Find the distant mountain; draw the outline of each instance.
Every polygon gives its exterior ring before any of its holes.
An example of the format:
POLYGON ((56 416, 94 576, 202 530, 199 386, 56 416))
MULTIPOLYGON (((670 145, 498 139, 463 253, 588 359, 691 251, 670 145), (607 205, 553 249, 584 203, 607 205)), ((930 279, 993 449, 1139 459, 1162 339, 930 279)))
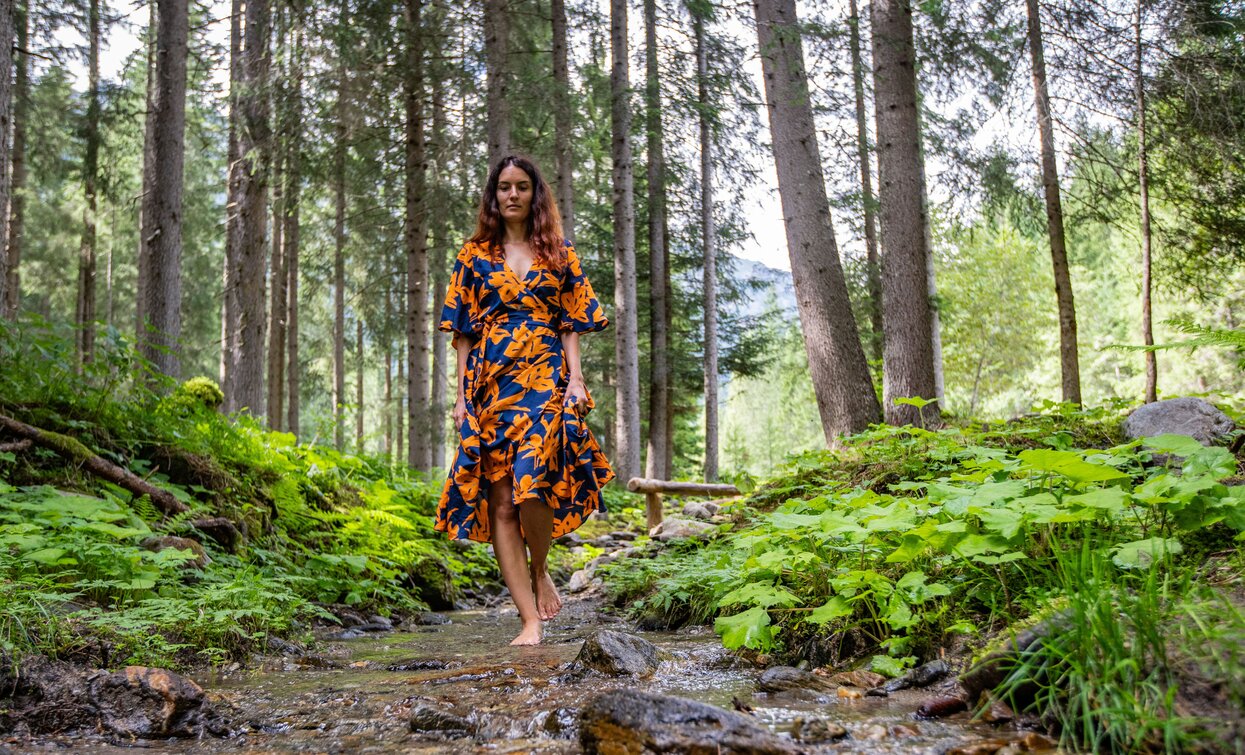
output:
POLYGON ((793 286, 793 281, 790 271, 771 268, 760 262, 733 256, 732 263, 737 277, 741 279, 750 279, 764 284, 750 293, 749 301, 740 307, 741 314, 752 316, 762 314, 771 305, 771 296, 775 300, 779 310, 789 317, 794 318, 798 316, 796 299, 793 286))

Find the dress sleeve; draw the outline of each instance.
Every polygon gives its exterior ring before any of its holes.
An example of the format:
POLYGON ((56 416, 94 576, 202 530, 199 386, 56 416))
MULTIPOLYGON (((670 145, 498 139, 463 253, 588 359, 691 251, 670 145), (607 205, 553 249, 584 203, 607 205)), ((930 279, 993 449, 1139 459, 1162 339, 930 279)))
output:
POLYGON ((567 250, 567 265, 559 297, 560 315, 558 327, 560 331, 582 333, 594 332, 604 330, 609 322, 583 270, 574 248, 568 245, 567 250))
POLYGON ((438 328, 446 332, 453 332, 457 335, 467 336, 472 340, 482 334, 482 321, 478 304, 479 281, 472 264, 473 256, 472 249, 469 245, 463 247, 458 254, 449 282, 438 328))

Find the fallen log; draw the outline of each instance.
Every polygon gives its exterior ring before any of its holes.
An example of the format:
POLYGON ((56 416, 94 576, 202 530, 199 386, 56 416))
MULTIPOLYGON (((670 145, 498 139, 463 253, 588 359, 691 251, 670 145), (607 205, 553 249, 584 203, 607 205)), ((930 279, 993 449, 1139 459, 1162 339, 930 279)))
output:
POLYGON ((79 466, 94 475, 117 485, 137 496, 146 495, 159 510, 167 516, 185 513, 190 509, 170 493, 152 485, 128 470, 111 463, 94 453, 86 446, 74 438, 35 427, 0 414, 0 428, 10 434, 30 441, 36 445, 51 450, 66 460, 79 466))
POLYGON ((13 453, 26 451, 33 445, 31 440, 27 439, 5 443, 0 443, 0 453, 13 453))

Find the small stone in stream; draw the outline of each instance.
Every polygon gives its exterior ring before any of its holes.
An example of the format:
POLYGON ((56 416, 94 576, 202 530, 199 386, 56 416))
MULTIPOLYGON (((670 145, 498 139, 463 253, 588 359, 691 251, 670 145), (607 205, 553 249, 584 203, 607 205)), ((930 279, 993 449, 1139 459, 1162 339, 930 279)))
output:
POLYGON ((580 743, 586 755, 599 755, 631 753, 704 753, 744 755, 784 755, 801 751, 793 743, 776 735, 747 716, 692 700, 629 689, 607 691, 592 700, 582 709, 579 718, 580 743))
POLYGON ((378 615, 373 615, 368 618, 368 623, 373 624, 380 624, 392 628, 393 626, 393 622, 390 618, 378 615))
POLYGON ((467 719, 431 705, 419 705, 412 709, 409 722, 410 731, 418 733, 425 733, 434 732, 454 738, 471 736, 475 730, 475 725, 467 719))
POLYGON ((408 621, 409 624, 420 626, 446 625, 452 623, 450 619, 443 614, 434 612, 421 612, 411 617, 408 621))
POLYGON ((889 733, 888 728, 880 724, 871 724, 855 732, 853 736, 858 739, 877 741, 883 740, 889 737, 889 733))
POLYGON ((588 588, 591 583, 594 576, 594 571, 587 569, 580 569, 572 574, 568 583, 567 588, 568 592, 573 593, 578 593, 588 588))
POLYGON ((612 676, 648 677, 655 672, 659 664, 661 652, 654 644, 640 637, 602 628, 595 632, 586 639, 575 661, 576 665, 612 676))
POLYGON ((266 640, 266 647, 268 651, 277 654, 287 656, 301 656, 305 654, 305 650, 300 646, 294 643, 275 636, 268 636, 266 640))
POLYGON ((372 633, 393 631, 392 623, 369 622, 353 628, 353 631, 364 633, 372 633))
POLYGON ((806 719, 798 718, 793 720, 791 732, 794 739, 799 742, 811 744, 827 742, 847 736, 847 730, 840 725, 817 718, 806 719))
POLYGON ((560 545, 567 546, 569 547, 582 545, 585 541, 578 533, 571 532, 555 539, 554 542, 560 545))
POLYGON ((918 727, 912 724, 902 723, 891 725, 889 732, 890 736, 894 738, 899 739, 915 736, 919 736, 921 733, 918 727))
POLYGON ((1000 700, 996 699, 989 690, 981 694, 978 717, 987 723, 996 724, 1008 723, 1015 718, 1015 714, 1007 704, 1000 700))
POLYGON ((916 717, 925 719, 946 717, 965 710, 969 707, 963 698, 956 696, 947 696, 928 700, 921 704, 916 711, 916 717))
POLYGON ((450 668, 451 664, 446 661, 435 659, 410 659, 412 660, 400 661, 387 665, 386 670, 401 672, 425 670, 438 670, 450 668))
POLYGON ((864 697, 864 693, 859 690, 859 689, 851 687, 839 687, 837 691, 837 697, 841 699, 860 699, 864 697))
POLYGON ((542 730, 555 738, 562 739, 568 739, 573 737, 575 731, 578 712, 575 708, 560 707, 549 711, 543 722, 542 730))
POLYGON ((650 537, 660 542, 669 542, 675 540, 694 538, 707 538, 710 532, 716 529, 716 525, 710 523, 697 520, 674 518, 666 519, 650 530, 650 537))
POLYGON ((202 544, 192 539, 167 535, 146 538, 141 544, 144 549, 154 552, 160 552, 167 549, 188 551, 194 554, 194 558, 189 559, 179 565, 183 568, 202 569, 213 562, 202 544))
POLYGON ((885 682, 886 678, 880 674, 862 669, 852 671, 835 673, 827 677, 827 682, 833 685, 855 687, 868 690, 877 687, 885 682))
POLYGON ((832 688, 826 681, 810 672, 787 666, 776 666, 765 670, 757 680, 757 690, 763 692, 780 692, 789 690, 802 689, 818 691, 828 691, 832 688))
POLYGON ((712 502, 698 501, 693 501, 684 505, 682 511, 682 515, 689 518, 708 521, 717 514, 720 508, 718 504, 712 502))

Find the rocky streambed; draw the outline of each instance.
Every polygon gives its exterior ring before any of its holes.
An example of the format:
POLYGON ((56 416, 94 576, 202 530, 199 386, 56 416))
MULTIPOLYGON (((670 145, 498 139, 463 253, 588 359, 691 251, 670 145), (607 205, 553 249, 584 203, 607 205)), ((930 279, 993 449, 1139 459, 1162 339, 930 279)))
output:
POLYGON ((604 614, 595 600, 570 600, 539 647, 517 648, 506 644, 519 625, 512 609, 484 609, 443 613, 444 621, 328 641, 317 654, 305 654, 290 646, 255 669, 223 671, 195 678, 213 710, 229 723, 231 737, 137 738, 107 727, 73 735, 0 740, 0 751, 54 750, 68 747, 77 752, 113 753, 138 747, 177 753, 260 752, 382 753, 519 752, 565 753, 586 752, 784 753, 788 752, 947 753, 1026 752, 1050 748, 1048 739, 969 720, 966 713, 939 719, 920 719, 914 712, 935 693, 929 689, 901 689, 885 697, 865 694, 877 679, 858 675, 825 676, 792 669, 760 669, 724 651, 710 629, 697 627, 674 632, 636 632, 624 622, 604 614))

